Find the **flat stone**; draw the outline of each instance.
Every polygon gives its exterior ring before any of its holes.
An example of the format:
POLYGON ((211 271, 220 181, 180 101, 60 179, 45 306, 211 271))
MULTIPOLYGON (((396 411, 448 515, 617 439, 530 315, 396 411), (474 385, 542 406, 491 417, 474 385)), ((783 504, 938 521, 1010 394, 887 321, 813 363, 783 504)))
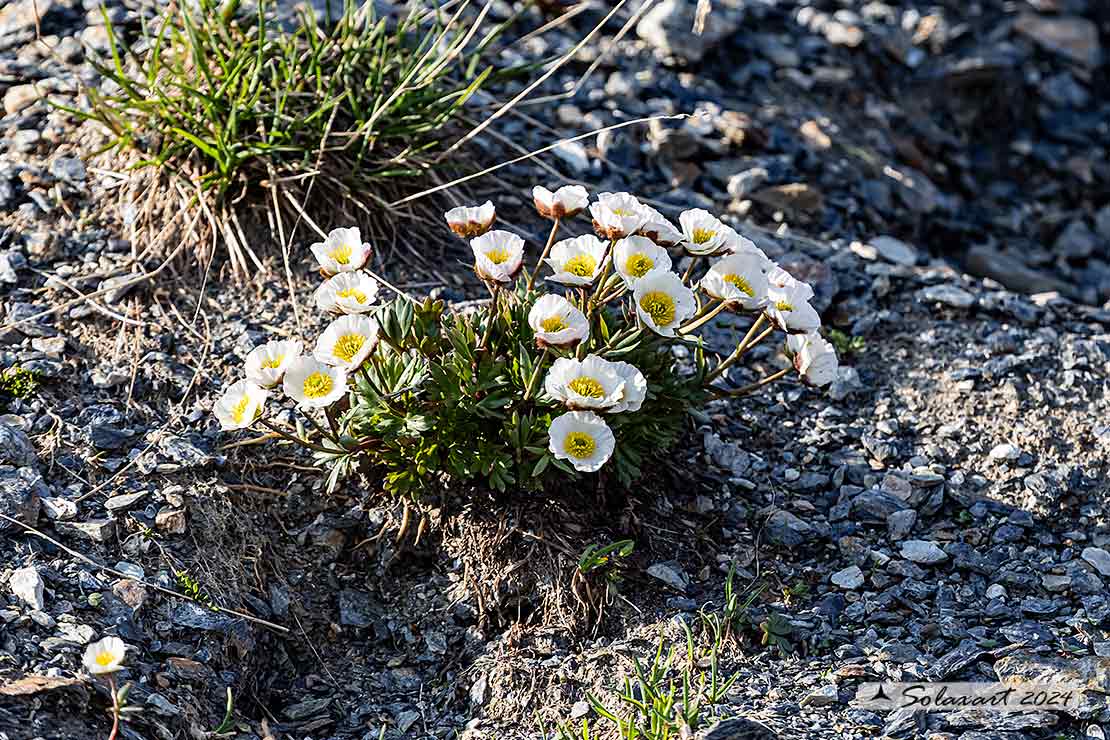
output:
POLYGON ((142 499, 147 496, 147 492, 143 491, 138 493, 124 494, 111 497, 105 501, 105 508, 110 512, 115 513, 127 510, 132 507, 142 499))
MULTIPOLYGON (((30 467, 14 467, 3 465, 0 469, 0 513, 25 524, 33 526, 37 521, 42 498, 48 496, 50 492, 39 474, 30 467)), ((0 533, 15 526, 10 521, 0 519, 0 533)))
POLYGON ((1098 571, 1102 576, 1110 576, 1110 554, 1105 549, 1093 547, 1086 547, 1081 554, 1082 559, 1088 563, 1098 571))
POLYGON ((870 244, 876 251, 878 255, 889 262, 905 266, 914 266, 920 257, 916 248, 902 241, 890 236, 880 236, 871 240, 870 244))
POLYGON ((773 543, 789 547, 794 547, 812 539, 814 532, 812 526, 791 513, 784 510, 777 510, 769 518, 767 524, 768 537, 773 543))
POLYGON ((886 520, 889 538, 893 541, 898 541, 904 539, 911 531, 917 519, 917 512, 912 509, 906 509, 891 513, 886 520))
POLYGON ((156 514, 155 521, 155 525, 158 530, 173 534, 181 534, 186 531, 187 517, 184 509, 163 509, 156 514))
POLYGON ((669 561, 652 564, 647 570, 647 574, 665 584, 675 590, 681 593, 685 593, 689 587, 690 579, 683 569, 680 564, 675 561, 669 561))
POLYGON ((35 566, 27 566, 13 571, 8 583, 9 587, 14 595, 23 601, 26 605, 35 610, 41 610, 45 607, 44 596, 44 583, 35 566))
POLYGON ((64 521, 72 519, 76 517, 78 513, 78 507, 76 503, 68 499, 57 497, 45 497, 40 500, 43 512, 49 520, 64 521))
POLYGON ((26 433, 20 429, 0 420, 0 464, 21 467, 34 466, 37 462, 37 456, 30 440, 26 433))
POLYGON ((970 293, 956 286, 943 284, 926 287, 917 293, 918 299, 925 303, 937 303, 959 309, 966 309, 975 303, 975 297, 970 293))
POLYGON ((114 535, 115 525, 113 519, 95 519, 82 522, 55 522, 55 530, 62 534, 73 535, 99 543, 108 542, 114 535))
POLYGON ((22 84, 10 87, 5 94, 3 100, 4 109, 7 115, 14 116, 29 107, 41 97, 34 85, 28 84, 22 84))
POLYGON ((864 575, 861 569, 857 565, 852 565, 835 573, 830 576, 830 581, 835 585, 846 590, 855 590, 864 584, 864 575))
POLYGON ((839 694, 837 686, 831 684, 822 687, 808 694, 801 699, 800 705, 804 707, 825 707, 839 702, 839 694))
POLYGON ((1044 49, 1057 54, 1088 68, 1098 67, 1102 59, 1098 28, 1090 19, 1073 16, 1044 16, 1033 13, 1021 13, 1014 24, 1014 30, 1028 37, 1044 49))
POLYGON ((907 540, 902 543, 900 553, 902 557, 915 563, 931 565, 946 561, 948 556, 935 542, 919 540, 907 540))

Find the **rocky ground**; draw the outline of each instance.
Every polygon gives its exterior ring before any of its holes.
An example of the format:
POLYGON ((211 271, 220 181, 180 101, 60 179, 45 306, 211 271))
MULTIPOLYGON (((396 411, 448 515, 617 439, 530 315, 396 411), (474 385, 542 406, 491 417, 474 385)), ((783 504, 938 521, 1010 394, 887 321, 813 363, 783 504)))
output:
MULTIPOLYGON (((490 164, 595 128, 649 116, 700 111, 698 118, 638 123, 579 141, 475 183, 473 196, 497 195, 517 230, 540 242, 542 225, 526 208, 531 183, 578 179, 593 190, 633 190, 669 214, 695 205, 729 213, 744 233, 815 284, 827 324, 858 340, 843 354, 844 372, 826 395, 786 383, 744 402, 719 402, 643 486, 631 492, 585 491, 546 501, 491 500, 480 491, 433 493, 406 525, 402 508, 355 481, 328 496, 306 458, 281 446, 243 444, 219 434, 206 409, 255 343, 274 333, 310 334, 315 327, 277 278, 244 284, 185 271, 75 302, 75 295, 122 285, 136 257, 151 270, 162 260, 131 240, 123 174, 88 156, 96 136, 42 99, 80 105, 80 86, 96 80, 88 59, 107 43, 97 1, 37 0, 45 44, 37 42, 32 1, 0 7, 0 272, 5 310, 0 361, 40 372, 43 385, 30 400, 8 400, 0 428, 0 738, 106 738, 106 689, 81 677, 80 656, 86 643, 112 633, 129 643, 130 703, 144 709, 122 737, 202 737, 221 723, 230 686, 238 738, 534 738, 561 721, 594 717, 587 691, 616 707, 611 688, 657 646, 706 640, 703 617, 721 611, 727 573, 749 604, 721 652, 722 672, 741 677, 698 730, 705 739, 760 737, 1104 738, 1110 730, 1110 520, 1110 169, 1108 165, 1110 8, 1094 0, 860 3, 715 0, 703 36, 690 34, 695 2, 661 0, 641 14, 635 1, 530 98, 550 98, 505 117, 478 144, 490 164), (860 681, 1054 679, 1078 676, 1094 691, 1068 713, 874 713, 851 705, 860 681), (601 619, 575 602, 569 582, 584 543, 636 540, 601 619), (724 724, 706 732, 713 718, 741 716, 761 725, 724 724)), ((563 53, 602 17, 601 5, 501 53, 503 63, 563 53)), ((465 299, 470 293, 450 259, 434 274, 414 274, 379 254, 379 266, 410 290, 465 299)), ((294 293, 303 308, 315 283, 307 254, 294 264, 294 293)), ((111 3, 112 19, 133 23, 140 6, 111 3)), ((750 374, 777 362, 771 349, 756 349, 750 374)), ((511 31, 522 36, 542 23, 530 12, 511 31)), ((511 85, 489 93, 503 101, 520 89, 511 85)))

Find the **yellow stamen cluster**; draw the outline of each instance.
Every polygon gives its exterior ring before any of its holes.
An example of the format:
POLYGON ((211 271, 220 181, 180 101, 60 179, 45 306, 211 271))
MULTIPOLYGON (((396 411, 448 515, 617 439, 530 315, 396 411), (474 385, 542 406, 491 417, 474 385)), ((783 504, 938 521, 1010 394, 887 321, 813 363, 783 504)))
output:
POLYGON ((336 292, 336 296, 340 298, 354 298, 357 302, 361 304, 366 302, 366 294, 362 291, 356 288, 348 288, 336 292))
POLYGON ((716 236, 716 232, 712 230, 701 228, 695 228, 692 236, 694 244, 703 244, 708 242, 716 236))
MULTIPOLYGON (((97 654, 95 659, 97 664, 101 666, 107 666, 113 663, 116 657, 110 652, 102 652, 97 654)), ((239 405, 245 405, 247 400, 245 397, 239 405)))
POLYGON ((781 300, 775 303, 775 308, 780 311, 794 311, 794 306, 790 303, 784 300, 781 300))
POLYGON ((604 387, 596 380, 587 376, 582 376, 572 380, 568 383, 568 387, 576 393, 581 396, 593 398, 602 398, 604 395, 604 387))
POLYGON ((731 284, 744 293, 749 296, 754 296, 754 292, 748 280, 743 277, 742 275, 730 274, 723 275, 723 280, 726 282, 731 284))
POLYGON ((564 268, 566 272, 579 277, 588 277, 592 276, 597 266, 597 261, 593 256, 586 254, 577 255, 566 261, 564 268))
MULTIPOLYGON (((231 414, 232 417, 237 424, 241 424, 244 420, 245 414, 250 402, 249 396, 244 395, 232 409, 231 414)), ((111 654, 103 653, 98 656, 98 661, 105 655, 109 655, 109 659, 111 654)))
POLYGON ((509 250, 502 248, 495 248, 486 252, 485 255, 493 264, 501 264, 509 259, 509 250))
POLYGON ((637 278, 642 277, 654 267, 654 261, 646 255, 641 253, 637 253, 628 257, 625 264, 625 271, 632 276, 637 278))
POLYGON ((567 323, 561 316, 553 316, 545 319, 540 322, 541 327, 544 332, 552 333, 564 330, 569 327, 567 323))
POLYGON ((670 295, 661 291, 652 291, 643 295, 640 302, 640 307, 650 316, 657 326, 668 326, 674 321, 676 310, 675 302, 670 295))
POLYGON ((333 350, 334 356, 346 362, 350 362, 355 355, 359 352, 365 343, 367 337, 357 334, 347 334, 339 337, 335 343, 333 350))
POLYGON ((315 372, 305 378, 303 385, 303 389, 304 395, 308 398, 320 398, 326 396, 332 391, 334 384, 332 378, 327 374, 320 372, 315 372))
POLYGON ((275 369, 279 368, 284 359, 284 355, 272 358, 261 361, 261 367, 265 369, 275 369))
POLYGON ((345 265, 349 263, 353 253, 352 246, 344 244, 329 253, 330 257, 340 264, 345 265))
POLYGON ((578 459, 585 459, 590 457, 596 449, 596 442, 589 434, 582 432, 571 432, 564 438, 564 448, 568 454, 578 459))

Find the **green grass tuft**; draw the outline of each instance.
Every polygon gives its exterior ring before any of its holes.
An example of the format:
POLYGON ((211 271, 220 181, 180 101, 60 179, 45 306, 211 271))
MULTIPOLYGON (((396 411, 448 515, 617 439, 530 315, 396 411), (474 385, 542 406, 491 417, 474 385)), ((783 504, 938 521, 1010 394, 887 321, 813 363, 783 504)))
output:
POLYGON ((432 152, 446 136, 444 129, 492 72, 481 68, 480 54, 499 29, 481 37, 478 24, 413 3, 408 15, 396 20, 377 18, 349 3, 341 17, 331 22, 306 11, 286 27, 273 13, 273 0, 259 0, 250 13, 241 11, 238 0, 173 3, 155 25, 145 21, 138 39, 129 46, 107 19, 111 54, 95 66, 104 79, 99 89, 89 90, 90 109, 70 112, 103 124, 111 133, 107 148, 135 153, 132 167, 172 173, 177 178, 165 191, 188 201, 188 207, 205 206, 215 233, 231 241, 243 231, 234 217, 262 205, 267 213, 254 221, 267 224, 275 237, 282 236, 299 213, 310 197, 325 203, 333 216, 367 215, 382 208, 416 178, 429 176, 432 152))

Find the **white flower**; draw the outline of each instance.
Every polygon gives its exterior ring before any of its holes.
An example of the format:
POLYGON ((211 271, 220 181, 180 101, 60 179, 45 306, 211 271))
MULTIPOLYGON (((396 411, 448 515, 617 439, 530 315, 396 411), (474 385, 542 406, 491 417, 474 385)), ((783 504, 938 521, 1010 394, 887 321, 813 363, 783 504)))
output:
POLYGON ((645 222, 646 218, 642 205, 636 198, 627 193, 600 193, 597 202, 590 205, 589 209, 595 230, 599 236, 611 240, 619 239, 637 232, 645 222))
POLYGON ((611 366, 624 381, 623 395, 620 401, 607 411, 611 413, 630 412, 639 411, 647 395, 647 382, 645 376, 634 366, 625 362, 619 361, 610 363, 611 366))
POLYGON ((488 200, 480 206, 461 206, 453 208, 445 212, 444 216, 451 230, 461 237, 466 238, 476 237, 486 233, 491 228, 496 216, 495 208, 492 202, 488 200))
POLYGON ((283 391, 303 408, 323 408, 342 398, 346 391, 347 375, 343 368, 332 367, 310 356, 302 356, 295 361, 286 372, 283 382, 283 391))
POLYGON ((746 252, 739 252, 725 257, 713 265, 699 283, 701 288, 712 297, 733 305, 737 305, 746 310, 760 310, 766 305, 769 285, 761 260, 757 254, 746 252))
POLYGON ((538 299, 529 311, 528 322, 534 333, 537 344, 543 346, 563 346, 573 344, 586 339, 589 335, 589 324, 581 311, 560 295, 548 294, 538 299))
POLYGON ((542 186, 535 186, 532 191, 534 204, 539 214, 543 217, 553 219, 571 217, 575 216, 587 207, 589 198, 588 192, 584 187, 577 185, 567 185, 559 188, 553 192, 542 186))
POLYGON ((591 284, 600 271, 604 263, 608 246, 595 236, 588 234, 560 241, 552 246, 549 257, 545 260, 555 273, 547 279, 567 285, 582 286, 591 284))
POLYGON ((809 302, 814 293, 812 287, 806 283, 795 279, 784 270, 776 265, 768 275, 769 284, 767 313, 770 319, 783 330, 793 333, 803 333, 817 330, 821 325, 821 320, 819 315, 809 302))
POLYGON ((611 362, 591 354, 581 361, 571 358, 557 358, 545 378, 544 385, 547 395, 573 409, 607 409, 615 406, 623 400, 625 382, 611 362))
POLYGON ((377 344, 379 327, 377 321, 362 315, 343 315, 329 324, 316 342, 314 357, 321 362, 350 371, 359 368, 377 344))
POLYGON ((229 431, 247 428, 261 415, 263 406, 268 396, 268 391, 248 380, 240 380, 230 385, 213 405, 213 412, 224 431, 229 431))
POLYGON ((475 258, 475 270, 481 279, 499 283, 509 283, 521 267, 523 257, 524 239, 505 230, 493 230, 470 241, 475 258))
POLYGON ((339 273, 329 278, 317 288, 314 294, 315 303, 319 309, 327 312, 348 314, 368 312, 372 309, 378 293, 378 283, 364 271, 339 273))
POLYGON ((664 247, 675 246, 683 240, 684 234, 657 210, 647 204, 641 204, 641 211, 645 218, 645 223, 638 229, 637 234, 650 239, 657 244, 664 247))
POLYGON ((93 675, 103 675, 113 673, 123 669, 123 660, 128 646, 118 637, 110 636, 88 645, 83 656, 84 667, 93 675))
POLYGON ((670 271, 672 264, 668 252, 649 238, 642 236, 629 236, 617 242, 613 251, 614 268, 621 277, 628 288, 634 288, 636 282, 650 274, 670 271))
POLYGON ((284 340, 282 341, 271 341, 254 348, 247 356, 245 360, 245 373, 248 380, 255 384, 264 388, 271 388, 279 384, 288 366, 301 354, 303 345, 299 340, 284 340))
POLYGON ((837 378, 839 365, 836 353, 832 345, 816 332, 809 332, 804 334, 793 334, 788 336, 786 343, 788 353, 792 356, 793 364, 807 384, 818 386, 827 385, 837 378))
POLYGON ((684 238, 684 247, 691 255, 704 256, 719 254, 728 251, 730 244, 734 244, 740 237, 733 229, 708 212, 702 209, 692 209, 684 212, 679 216, 684 238))
POLYGON ((813 298, 814 294, 813 288, 806 282, 797 280, 788 272, 776 263, 772 263, 767 272, 768 281, 771 286, 783 289, 788 291, 804 300, 809 300, 813 298))
POLYGON ((642 322, 652 331, 663 336, 673 336, 680 324, 696 312, 696 302, 692 291, 684 285, 679 277, 671 272, 662 272, 653 275, 649 275, 638 281, 634 289, 634 298, 637 313, 642 322))
POLYGON ((359 270, 364 266, 371 252, 371 246, 363 242, 358 227, 338 228, 330 231, 324 242, 312 244, 310 248, 324 273, 328 275, 359 270))
POLYGON ((765 274, 778 266, 751 240, 740 234, 734 229, 728 226, 729 230, 724 252, 735 254, 751 254, 759 257, 761 268, 765 274))
POLYGON ((553 419, 549 429, 549 449, 557 459, 567 460, 577 470, 583 472, 594 472, 601 468, 610 457, 615 447, 615 438, 611 430, 601 417, 591 411, 572 411, 553 419))

